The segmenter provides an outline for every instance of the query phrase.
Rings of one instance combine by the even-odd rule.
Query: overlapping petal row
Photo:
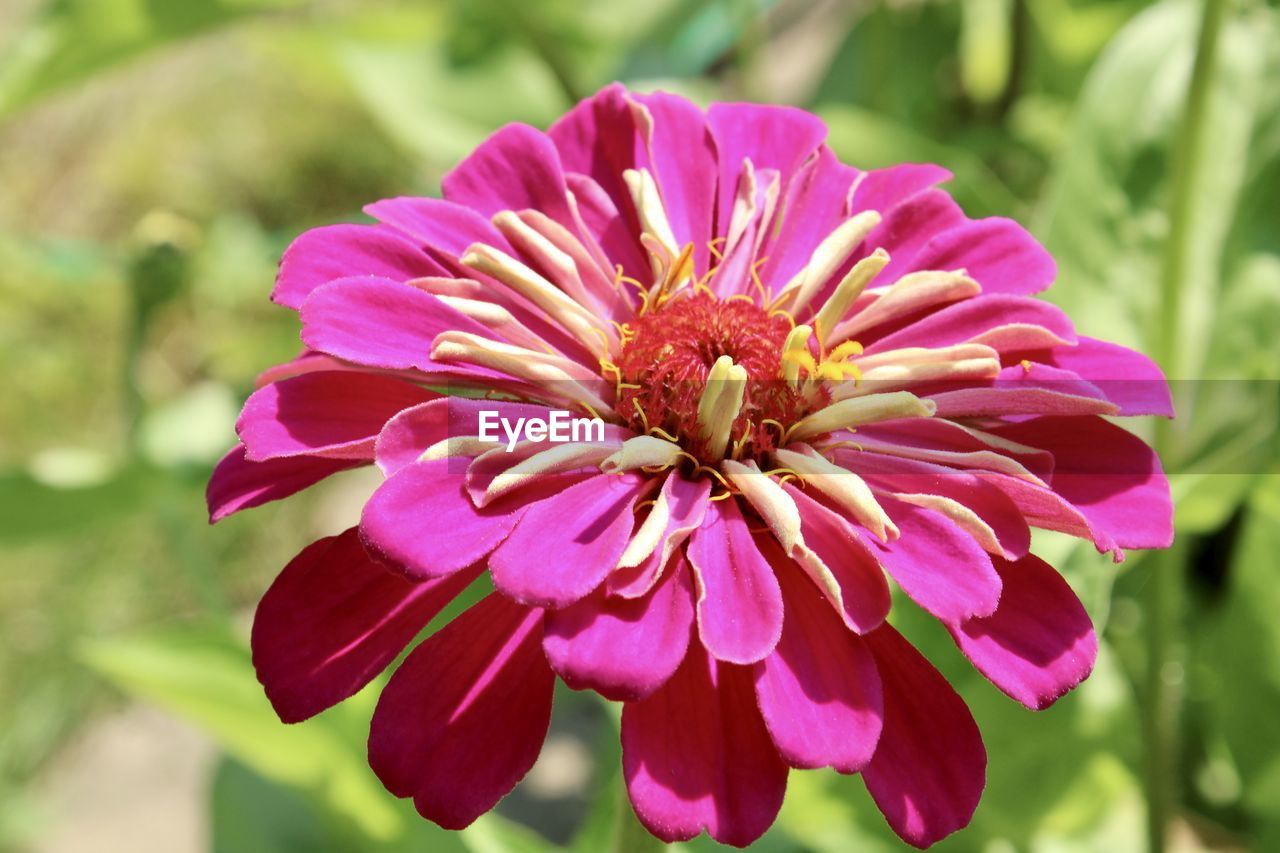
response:
[[[1169,489],[1153,452],[1109,416],[1172,413],[1162,374],[1141,354],[1079,335],[1066,315],[1032,296],[1054,280],[1053,260],[1017,223],[1000,218],[969,220],[938,185],[948,173],[924,164],[862,172],[835,159],[816,117],[790,108],[718,103],[705,112],[672,94],[636,94],[614,85],[581,104],[545,132],[517,124],[499,130],[443,180],[443,198],[392,198],[366,208],[377,224],[328,226],[305,233],[285,252],[273,300],[300,313],[304,353],[264,374],[237,424],[241,443],[219,464],[208,490],[212,518],[288,496],[348,467],[375,464],[385,476],[355,528],[308,546],[287,566],[261,602],[253,630],[254,663],[281,718],[301,721],[350,696],[382,672],[456,595],[486,570],[496,591],[416,647],[391,677],[373,718],[369,762],[387,787],[444,827],[461,828],[495,805],[533,765],[548,727],[555,678],[624,703],[621,737],[626,784],[638,818],[660,839],[687,839],[705,830],[719,841],[745,846],[771,826],[792,767],[859,772],[892,828],[921,847],[967,824],[983,788],[986,757],[977,726],[954,689],[888,622],[892,583],[945,626],[962,652],[1002,691],[1030,708],[1044,708],[1089,675],[1098,648],[1088,615],[1056,570],[1028,552],[1032,526],[1080,536],[1120,559],[1124,549],[1166,547],[1171,537]],[[529,420],[565,410],[605,421],[602,441],[493,443],[480,428],[481,411]]]

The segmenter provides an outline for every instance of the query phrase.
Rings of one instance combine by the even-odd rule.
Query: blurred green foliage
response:
[[[859,167],[928,159],[955,171],[951,189],[971,215],[1011,215],[1029,223],[1059,259],[1060,281],[1050,293],[1086,333],[1148,348],[1159,311],[1158,264],[1168,226],[1170,152],[1185,100],[1198,7],[1192,0],[860,0],[856,2],[519,0],[13,0],[0,9],[0,349],[7,368],[0,431],[0,847],[29,848],[53,827],[41,813],[38,781],[78,732],[130,696],[155,704],[203,729],[224,753],[209,785],[210,847],[216,851],[408,850],[539,851],[552,846],[536,830],[585,852],[616,842],[619,777],[612,719],[567,690],[556,719],[597,754],[590,784],[562,809],[570,824],[548,828],[549,806],[523,790],[464,834],[441,833],[384,793],[364,764],[363,745],[374,689],[302,726],[279,726],[255,681],[245,645],[244,618],[277,569],[308,540],[348,525],[370,483],[356,474],[210,529],[203,524],[202,487],[258,370],[297,349],[295,317],[266,303],[278,252],[303,228],[357,217],[361,204],[383,196],[433,192],[449,166],[500,124],[517,119],[545,126],[573,101],[612,79],[712,99],[782,100],[815,110],[828,121],[835,151]],[[1192,553],[1184,688],[1178,844],[1187,849],[1280,849],[1280,601],[1274,566],[1280,543],[1276,386],[1280,333],[1280,14],[1263,0],[1233,2],[1209,99],[1210,153],[1195,190],[1193,272],[1183,303],[1176,378],[1242,380],[1195,384],[1177,423],[1188,471],[1174,477],[1180,536]],[[1059,536],[1041,536],[1036,548],[1064,570],[1106,635],[1097,673],[1065,702],[1036,715],[1015,706],[973,673],[941,631],[904,602],[895,618],[960,688],[983,728],[990,754],[988,791],[970,829],[938,846],[946,850],[1141,850],[1138,678],[1142,670],[1141,554],[1120,567]],[[795,772],[781,817],[759,850],[900,850],[856,778]]]

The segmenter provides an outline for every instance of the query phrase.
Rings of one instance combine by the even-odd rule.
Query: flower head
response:
[[[545,133],[517,124],[499,130],[443,180],[443,199],[393,198],[367,207],[376,224],[330,226],[305,233],[285,253],[273,299],[300,312],[304,353],[264,375],[237,425],[241,442],[219,465],[208,489],[212,518],[292,494],[342,469],[376,463],[386,478],[366,503],[359,527],[304,548],[266,593],[254,621],[254,660],[268,695],[284,721],[302,720],[351,695],[376,677],[461,590],[487,569],[496,591],[416,647],[391,677],[373,717],[369,762],[389,790],[444,827],[461,828],[495,805],[533,765],[548,727],[555,678],[624,703],[621,738],[626,783],[639,820],[665,841],[706,832],[722,842],[744,846],[768,829],[781,805],[789,768],[829,767],[861,775],[892,828],[921,847],[967,824],[983,789],[986,755],[970,711],[937,671],[889,623],[890,581],[947,627],[961,651],[1003,692],[1033,709],[1047,706],[1090,674],[1097,646],[1088,616],[1061,576],[1029,551],[1031,526],[1077,535],[1110,552],[1166,546],[1171,537],[1169,489],[1152,451],[1103,416],[1171,413],[1162,374],[1141,354],[1078,335],[1061,311],[1031,297],[1055,277],[1053,260],[1020,226],[1006,219],[969,220],[937,185],[948,173],[923,164],[863,172],[837,162],[817,118],[795,109],[719,103],[705,113],[675,95],[635,94],[613,85],[575,108]],[[597,433],[549,442],[544,427],[563,411],[599,422]],[[493,417],[508,425],[510,441],[488,431]]]

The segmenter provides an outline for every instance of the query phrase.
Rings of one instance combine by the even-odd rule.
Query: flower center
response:
[[[817,402],[782,380],[781,363],[783,348],[793,324],[783,313],[770,314],[744,297],[719,300],[703,290],[670,298],[630,323],[616,364],[621,378],[617,412],[632,428],[645,433],[657,427],[673,436],[687,452],[705,462],[714,462],[720,455],[708,447],[705,425],[699,421],[699,409],[710,383],[729,381],[709,377],[716,362],[726,356],[746,373],[741,407],[729,431],[729,454],[748,458],[772,450],[779,442],[783,429],[803,416]]]

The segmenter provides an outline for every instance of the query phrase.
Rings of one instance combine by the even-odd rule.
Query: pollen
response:
[[[793,326],[786,314],[771,314],[747,298],[718,299],[703,288],[679,290],[631,323],[631,334],[624,342],[615,363],[620,377],[617,413],[635,430],[646,433],[658,428],[675,437],[686,451],[701,461],[714,463],[725,454],[738,458],[752,458],[773,450],[782,434],[776,425],[795,423],[811,409],[829,402],[807,396],[783,380],[783,353]],[[699,410],[708,408],[704,400],[715,365],[727,358],[745,377],[741,404],[726,437],[721,429],[713,437],[699,420]]]

